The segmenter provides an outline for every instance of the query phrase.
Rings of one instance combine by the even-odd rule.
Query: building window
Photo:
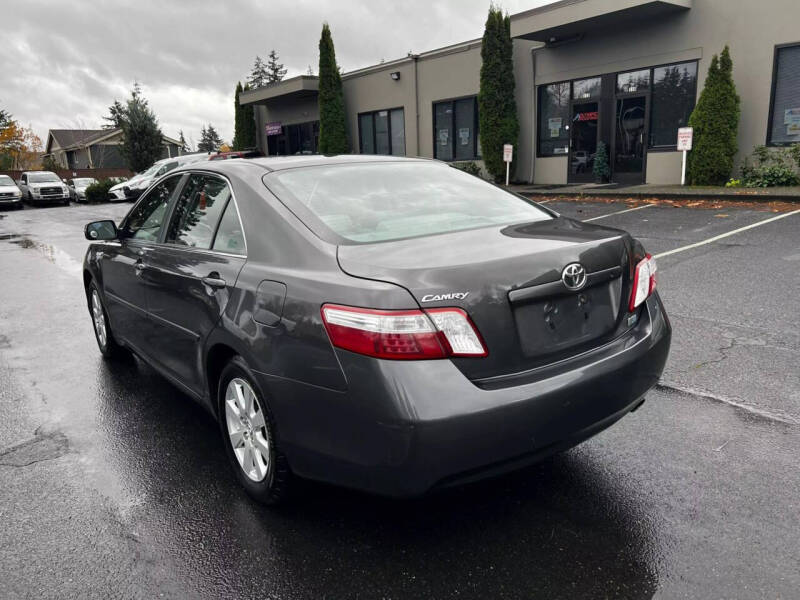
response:
[[[459,160],[471,160],[480,158],[480,147],[478,129],[478,119],[477,96],[435,103],[433,108],[434,116],[434,157],[440,160],[448,161]]]
[[[650,148],[665,147],[672,147],[676,145],[678,128],[686,126],[695,105],[697,78],[697,61],[660,67],[653,69],[651,106]]]
[[[776,47],[774,60],[769,125],[767,140],[768,145],[786,145],[800,142],[800,44]]]
[[[648,89],[650,82],[650,69],[644,69],[632,72],[617,74],[617,93],[620,94],[643,92]]]
[[[405,156],[404,108],[390,109],[359,114],[359,130],[360,150],[361,154],[376,154]]]
[[[570,100],[570,82],[563,82],[538,87],[539,123],[538,132],[538,156],[567,155],[569,148]]]
[[[596,98],[600,96],[601,86],[601,78],[598,77],[581,80],[577,80],[573,82],[573,98],[576,100],[586,100]]]

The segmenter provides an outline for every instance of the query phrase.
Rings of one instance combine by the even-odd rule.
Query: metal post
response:
[[[506,161],[506,186],[510,185],[509,184],[509,168],[510,162]]]
[[[681,185],[683,186],[685,185],[686,167],[687,156],[687,152],[685,149],[682,153],[682,166]]]

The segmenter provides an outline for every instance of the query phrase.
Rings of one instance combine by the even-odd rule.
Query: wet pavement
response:
[[[110,365],[102,361],[94,341],[80,278],[84,223],[95,218],[121,218],[128,204],[0,212],[0,598],[34,597],[451,598],[795,598],[800,587],[800,314],[800,213],[660,260],[659,286],[674,326],[673,350],[661,383],[641,409],[577,448],[511,475],[412,501],[391,501],[308,482],[295,504],[273,511],[250,502],[229,472],[217,426],[194,403],[139,361]],[[550,203],[565,215],[631,230],[653,254],[668,251],[774,216],[770,213],[733,207],[709,210],[657,206],[621,214],[630,204]]]

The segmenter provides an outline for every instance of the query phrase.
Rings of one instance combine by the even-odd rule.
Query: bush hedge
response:
[[[112,179],[102,179],[96,183],[92,184],[86,188],[85,196],[86,196],[87,203],[94,204],[108,201],[109,189],[114,186],[116,182]]]
[[[800,143],[787,148],[771,149],[764,146],[756,146],[751,156],[746,159],[744,164],[741,168],[741,184],[745,187],[760,187],[793,186],[800,185],[800,177],[794,167],[800,167]]]

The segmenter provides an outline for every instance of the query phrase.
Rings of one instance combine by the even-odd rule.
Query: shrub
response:
[[[476,162],[470,161],[466,161],[462,162],[454,162],[449,164],[455,168],[463,171],[469,174],[480,177],[482,173],[480,166]]]
[[[726,181],[725,187],[731,188],[742,187],[743,184],[741,179],[739,179],[731,178],[727,183]]]
[[[760,187],[793,186],[800,184],[800,177],[795,170],[794,165],[797,161],[797,151],[794,147],[771,149],[764,146],[756,146],[751,156],[747,158],[741,169],[743,184],[747,187]]]
[[[96,183],[92,184],[86,188],[86,192],[85,192],[87,203],[93,204],[105,202],[108,200],[108,195],[109,189],[115,185],[115,181],[111,179],[102,179]]]
[[[608,182],[610,175],[610,171],[608,159],[608,155],[606,146],[603,142],[599,142],[597,147],[593,167],[593,173],[597,182],[600,183]]]
[[[733,168],[734,157],[737,151],[737,136],[740,111],[740,101],[732,76],[732,62],[727,45],[720,56],[713,56],[703,90],[688,123],[694,130],[694,146],[688,157],[688,169],[690,182],[695,185],[721,185],[729,179]]]

